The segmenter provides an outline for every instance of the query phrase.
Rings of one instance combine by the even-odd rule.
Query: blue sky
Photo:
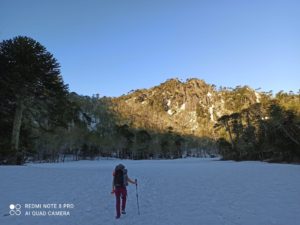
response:
[[[254,88],[261,88],[266,91],[272,90],[276,93],[280,90],[297,92],[300,88],[300,1],[284,0],[280,1],[274,0],[199,0],[195,1],[187,0],[70,0],[53,0],[49,1],[35,0],[1,0],[0,5],[0,40],[11,38],[18,35],[24,35],[34,38],[46,47],[57,59],[61,65],[61,71],[65,82],[69,84],[69,89],[83,95],[90,95],[98,93],[102,96],[118,96],[124,94],[133,89],[148,88],[159,84],[170,78],[177,77],[184,80],[191,77],[200,78],[211,84],[234,87],[238,85],[249,85]]]

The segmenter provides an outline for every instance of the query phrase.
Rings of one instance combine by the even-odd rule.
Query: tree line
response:
[[[238,112],[220,117],[214,127],[218,132],[220,136],[218,143],[219,152],[224,159],[241,160],[262,160],[274,162],[300,162],[300,94],[278,92],[275,97],[270,96],[262,100],[262,102],[254,104]]]

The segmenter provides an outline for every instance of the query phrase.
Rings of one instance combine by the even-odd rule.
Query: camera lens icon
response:
[[[10,204],[9,207],[10,209],[9,214],[12,215],[17,215],[17,216],[21,215],[21,205],[19,204]]]

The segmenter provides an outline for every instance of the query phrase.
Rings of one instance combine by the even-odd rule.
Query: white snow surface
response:
[[[186,103],[183,103],[180,108],[180,111],[185,110],[186,106]]]
[[[300,224],[300,165],[270,164],[259,162],[243,162],[221,161],[210,159],[181,159],[179,160],[143,160],[139,161],[121,160],[82,161],[51,164],[29,164],[25,166],[0,166],[0,224],[7,225],[48,225],[52,224],[59,225],[115,225],[200,225],[293,225]],[[112,172],[117,163],[122,163],[127,167],[129,176],[133,179],[137,178],[139,183],[138,189],[140,209],[141,215],[137,214],[136,190],[134,185],[128,186],[127,214],[118,220],[115,219],[115,198],[111,194]],[[42,204],[49,203],[71,203],[76,207],[70,211],[70,216],[24,216],[24,205],[30,203]],[[9,216],[9,204],[20,204],[22,212],[21,216]]]
[[[212,107],[209,107],[210,118],[212,122],[213,121],[214,123],[214,117],[213,113],[214,105],[210,106]]]
[[[257,103],[261,103],[260,102],[261,97],[259,93],[255,92],[256,100]]]
[[[167,106],[170,107],[171,105],[171,100],[168,100],[167,102]]]
[[[169,115],[173,115],[173,111],[170,109],[167,111]]]

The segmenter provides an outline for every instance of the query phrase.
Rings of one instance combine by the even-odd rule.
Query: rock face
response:
[[[177,79],[170,79],[158,86],[148,89],[136,90],[126,95],[113,99],[114,111],[117,113],[121,123],[125,123],[136,128],[145,128],[151,130],[164,132],[170,130],[179,134],[201,136],[210,136],[214,134],[213,127],[218,118],[225,114],[229,114],[240,111],[245,108],[260,101],[262,94],[256,92],[247,86],[237,87],[235,89],[225,88],[216,89],[215,85],[211,85],[202,80],[196,79],[189,79],[184,82]]]

